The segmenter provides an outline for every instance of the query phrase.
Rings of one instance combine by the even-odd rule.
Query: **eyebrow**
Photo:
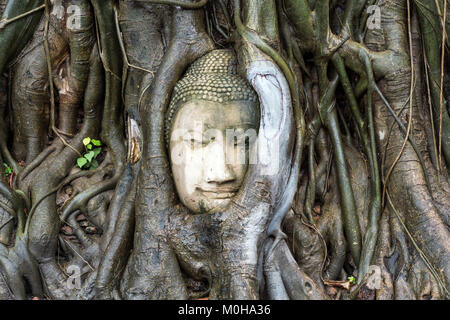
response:
[[[258,128],[258,125],[254,126],[254,123],[250,122],[242,122],[238,124],[231,127],[226,127],[225,130],[230,129],[234,129],[242,127],[253,127]],[[203,132],[207,130],[214,129],[221,130],[219,129],[207,124],[204,124],[203,127]],[[190,129],[185,129],[190,133],[198,133],[200,132],[194,129],[196,128],[192,128]]]
[[[254,123],[248,122],[245,122],[241,123],[237,126],[229,127],[226,128],[226,130],[229,129],[241,128],[239,126],[244,127],[244,125],[247,129],[249,127],[253,127],[257,128],[257,126],[254,126]]]

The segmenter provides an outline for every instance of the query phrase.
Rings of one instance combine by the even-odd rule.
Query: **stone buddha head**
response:
[[[259,126],[260,114],[257,95],[248,83],[237,74],[237,60],[232,50],[214,50],[192,64],[182,79],[176,84],[166,116],[165,137],[170,159],[171,169],[178,195],[182,203],[194,213],[215,213],[224,209],[238,192],[243,181],[249,165],[252,161],[253,147]]]

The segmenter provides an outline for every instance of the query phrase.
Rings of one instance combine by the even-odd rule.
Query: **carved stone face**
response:
[[[170,133],[170,149],[171,167],[177,191],[180,199],[185,206],[195,213],[214,213],[225,209],[234,195],[238,192],[243,181],[249,164],[249,146],[253,145],[259,125],[259,108],[257,102],[245,101],[236,101],[221,103],[195,99],[181,105],[173,121]]]

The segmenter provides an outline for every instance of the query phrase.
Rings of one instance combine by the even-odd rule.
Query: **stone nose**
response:
[[[206,167],[206,182],[212,184],[214,183],[219,184],[223,184],[232,182],[237,178],[231,165],[226,163],[226,148],[224,148],[223,144],[217,142],[213,143],[213,147],[205,154],[207,166]]]

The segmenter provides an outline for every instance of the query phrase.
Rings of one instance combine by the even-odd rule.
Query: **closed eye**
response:
[[[234,140],[234,146],[244,145],[244,143],[247,143],[249,139],[244,136],[241,137],[235,137]]]
[[[187,138],[182,140],[188,143],[192,146],[198,146],[202,145],[202,140],[197,139],[193,138]]]

